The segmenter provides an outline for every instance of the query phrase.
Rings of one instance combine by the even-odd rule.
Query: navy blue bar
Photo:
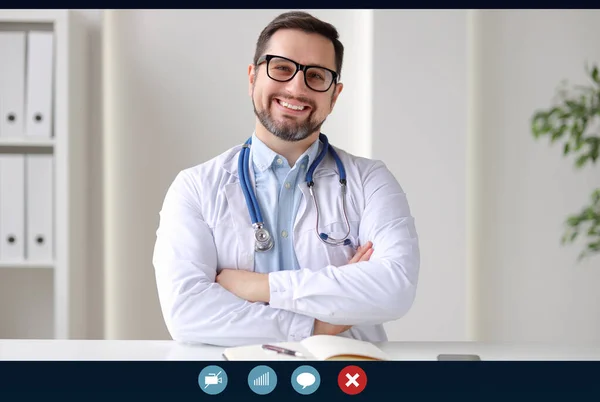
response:
[[[596,399],[600,396],[600,362],[378,362],[188,362],[0,362],[0,400],[19,400],[30,399],[45,400],[49,397],[85,398],[85,400],[106,400],[111,395],[130,397],[136,400],[170,400],[259,401],[351,400],[356,401],[376,400],[380,401],[417,400],[414,396],[430,396],[467,395],[487,398],[493,394],[539,397],[551,395],[553,400],[562,393],[570,401],[575,393]],[[276,389],[268,395],[255,395],[248,386],[248,375],[255,366],[265,364],[276,370],[278,380]],[[302,364],[312,365],[320,373],[321,385],[313,395],[299,395],[291,385],[291,373]],[[199,372],[207,365],[218,365],[227,372],[228,382],[226,389],[218,395],[204,394],[198,383]],[[367,386],[361,394],[350,396],[342,392],[338,385],[338,373],[348,365],[357,365],[367,373]]]
[[[440,0],[418,1],[390,1],[386,0],[364,1],[352,0],[338,1],[316,0],[303,0],[301,8],[306,9],[590,9],[597,8],[596,4],[588,0],[564,1],[557,0],[540,2],[532,0],[526,1],[467,1],[444,1]],[[226,9],[248,9],[250,4],[252,9],[285,9],[279,1],[263,0],[250,3],[229,0],[220,2],[205,2],[173,1],[169,2],[147,1],[143,2],[122,0],[97,2],[87,1],[79,1],[17,0],[3,0],[2,8],[8,9],[12,8],[77,9]]]

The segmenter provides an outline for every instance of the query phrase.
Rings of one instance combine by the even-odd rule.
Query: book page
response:
[[[372,343],[339,336],[316,335],[311,337],[307,338],[300,342],[304,347],[308,350],[319,360],[389,360],[389,358],[384,352]]]

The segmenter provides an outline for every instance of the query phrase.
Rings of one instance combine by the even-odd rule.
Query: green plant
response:
[[[597,65],[590,69],[586,66],[586,73],[591,79],[591,84],[583,86],[564,87],[558,91],[558,99],[551,108],[535,112],[531,121],[533,136],[537,139],[548,135],[551,145],[559,140],[563,141],[563,155],[573,154],[575,158],[575,167],[580,169],[588,164],[595,165],[599,156],[600,138],[600,74]],[[579,255],[579,260],[596,253],[600,253],[600,187],[591,194],[591,204],[582,208],[580,212],[567,217],[565,224],[566,228],[561,244],[572,243],[578,236],[583,237],[585,233],[587,243],[584,249]]]

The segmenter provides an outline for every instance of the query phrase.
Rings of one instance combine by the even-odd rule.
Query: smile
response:
[[[309,106],[299,105],[295,105],[291,103],[282,100],[276,99],[276,103],[283,109],[287,111],[298,113],[301,113],[306,111],[310,109],[310,107]]]

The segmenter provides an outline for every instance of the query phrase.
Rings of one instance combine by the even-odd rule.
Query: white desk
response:
[[[185,345],[170,341],[130,340],[0,340],[0,360],[155,360],[222,360],[222,347],[203,345]],[[493,344],[469,342],[390,342],[377,345],[394,360],[436,360],[438,355],[451,353],[462,354],[475,354],[480,356],[482,360],[600,360],[600,345],[543,345],[534,343],[530,344]]]

